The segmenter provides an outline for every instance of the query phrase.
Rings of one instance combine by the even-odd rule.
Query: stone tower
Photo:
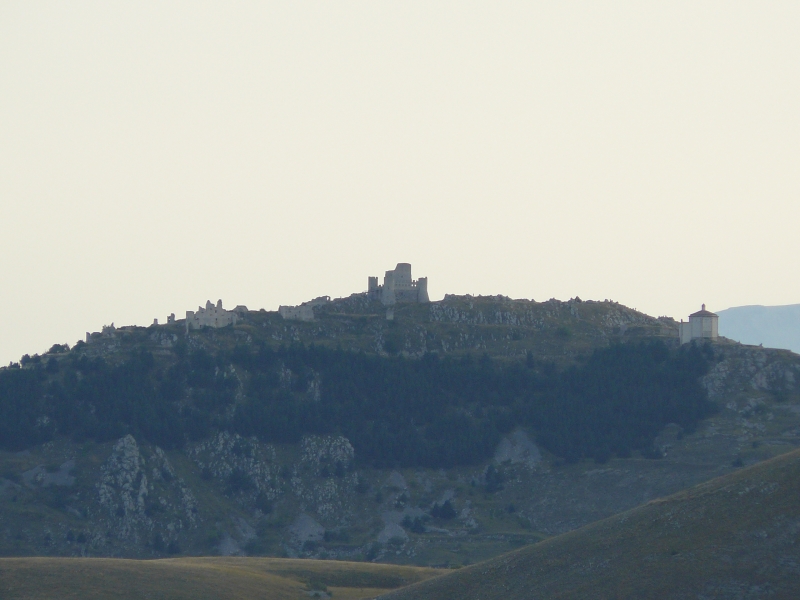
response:
[[[385,305],[389,306],[399,302],[414,302],[425,303],[429,302],[427,287],[427,278],[421,278],[417,281],[412,279],[410,263],[398,263],[395,269],[385,272],[383,285],[378,285],[378,277],[368,277],[368,296],[372,299],[379,300]]]

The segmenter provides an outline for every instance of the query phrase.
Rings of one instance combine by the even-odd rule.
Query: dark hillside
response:
[[[75,441],[107,442],[129,434],[170,450],[224,431],[254,437],[268,443],[298,443],[303,435],[341,434],[353,443],[358,460],[379,467],[447,467],[474,464],[491,456],[501,437],[517,425],[531,426],[543,448],[570,461],[588,457],[604,462],[613,455],[629,456],[633,450],[652,454],[654,437],[669,422],[690,430],[715,410],[698,379],[708,371],[710,351],[694,346],[671,350],[660,341],[619,344],[595,350],[587,360],[560,373],[552,364],[537,364],[533,361],[495,361],[490,356],[451,358],[428,353],[418,359],[297,345],[272,349],[264,344],[214,351],[177,346],[172,354],[156,356],[146,348],[134,346],[128,357],[113,363],[101,357],[90,358],[78,346],[49,370],[40,362],[29,368],[0,370],[0,449],[17,450],[64,435]]]
[[[752,598],[797,599],[800,585],[800,452],[796,451],[727,475],[574,531],[438,578],[381,597],[387,600],[503,599],[558,598],[582,599],[611,598]]]

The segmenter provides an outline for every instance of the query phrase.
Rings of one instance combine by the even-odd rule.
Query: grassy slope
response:
[[[277,600],[302,598],[314,590],[326,590],[339,600],[371,597],[398,587],[423,580],[441,573],[433,569],[331,561],[254,558],[224,558],[210,557],[143,561],[115,559],[53,558],[18,558],[0,559],[0,597],[6,599],[42,600],[46,599],[113,598],[121,599],[162,598],[196,600],[211,599],[254,599]]]
[[[447,575],[388,594],[386,600],[438,599],[593,598],[758,598],[797,598],[800,594],[800,451],[794,451],[571,532]]]

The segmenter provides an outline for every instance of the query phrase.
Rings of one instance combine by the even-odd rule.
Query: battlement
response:
[[[428,303],[429,299],[427,288],[427,277],[422,277],[417,280],[412,279],[410,263],[398,263],[395,269],[385,272],[383,285],[378,285],[378,277],[368,276],[368,295],[370,299],[380,300],[383,304],[388,306],[400,302]]]

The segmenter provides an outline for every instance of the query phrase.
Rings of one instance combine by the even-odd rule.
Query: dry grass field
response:
[[[110,598],[122,600],[144,599],[229,600],[283,600],[315,597],[348,600],[374,597],[390,590],[435,576],[442,572],[432,569],[380,564],[291,559],[210,557],[154,560],[135,560],[96,558],[0,558],[0,598],[7,600],[91,599]]]
[[[788,600],[800,598],[800,451],[793,451],[587,526],[519,550],[386,595],[386,600],[479,600],[550,599],[719,598]]]

